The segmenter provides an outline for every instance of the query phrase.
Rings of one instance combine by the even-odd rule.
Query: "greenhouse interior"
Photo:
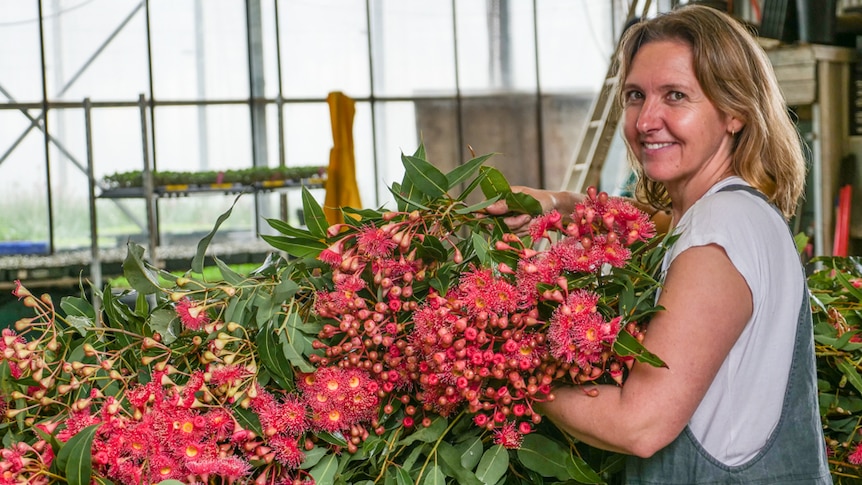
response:
[[[648,289],[634,268],[601,298],[615,294],[614,304],[594,303],[593,313],[622,312],[629,297],[637,301],[615,329],[634,346],[619,355],[622,337],[560,366],[541,363],[545,375],[507,384],[518,394],[507,400],[478,381],[464,412],[442,402],[472,385],[446,368],[435,401],[431,391],[406,382],[408,371],[382,371],[338,382],[383,389],[372,397],[382,411],[347,429],[313,423],[324,412],[304,403],[309,426],[288,440],[255,396],[277,383],[280,391],[265,406],[287,406],[293,393],[318,389],[299,378],[323,363],[368,370],[389,364],[372,346],[396,349],[418,345],[418,337],[358,337],[344,328],[357,318],[366,335],[392,314],[469,296],[483,263],[495,278],[514,277],[522,287],[523,259],[557,254],[555,237],[540,242],[536,220],[574,241],[586,236],[577,219],[604,210],[558,205],[562,193],[603,205],[608,200],[634,201],[632,210],[645,211],[650,229],[666,214],[672,229],[685,213],[670,183],[650,186],[642,181],[663,170],[642,161],[629,140],[644,135],[631,106],[654,107],[647,93],[655,79],[621,84],[621,71],[635,79],[638,55],[669,34],[645,35],[626,61],[621,42],[631,28],[694,5],[720,12],[748,32],[765,55],[806,165],[800,169],[793,200],[782,207],[812,302],[827,480],[809,483],[862,483],[862,0],[0,0],[0,483],[625,483],[620,447],[589,434],[537,431],[544,401],[534,394],[544,378],[580,366],[579,383],[610,385],[632,374],[632,354],[638,362],[665,363],[640,347],[647,327],[636,323],[664,310],[657,304],[665,272]],[[200,375],[194,406],[210,410],[223,403],[212,366],[258,360],[235,380],[222,383],[241,417],[229,421],[233,439],[202,434],[178,447],[208,459],[177,458],[166,453],[142,459],[141,451],[112,452],[105,423],[98,432],[96,415],[52,431],[65,417],[91,409],[75,401],[64,413],[38,414],[30,408],[73,403],[45,393],[61,380],[69,395],[109,391],[14,349],[53,333],[46,359],[59,359],[55,341],[87,343],[72,352],[103,378],[125,383],[110,399],[156,378],[186,386]],[[141,333],[144,348],[133,365],[112,371],[110,339],[90,328],[115,328],[136,346],[132,333]],[[523,321],[551,321],[551,308],[575,294],[578,283],[543,282],[534,314],[525,311]],[[337,294],[348,275],[365,280],[346,292],[378,299],[361,317],[336,315]],[[735,158],[731,173],[774,202],[777,169],[741,169]],[[704,87],[706,102],[731,119],[749,116]],[[280,281],[270,296],[242,299],[240,287]],[[356,262],[385,251],[400,251],[402,266]],[[176,343],[203,341],[215,355],[191,358]],[[129,415],[152,412],[161,393],[126,406]],[[37,399],[10,384],[24,372],[28,385],[45,387]],[[727,129],[734,148],[747,146],[747,125]],[[505,217],[531,212],[531,227],[517,230]],[[606,261],[596,281],[616,282],[615,263]],[[644,265],[652,247],[621,249]],[[662,138],[640,138],[645,152],[661,151]],[[656,241],[662,235],[629,228],[628,237]],[[733,272],[761,308],[746,271]],[[410,224],[437,210],[441,199],[452,204],[419,227]],[[401,438],[392,429],[447,430]],[[754,164],[775,156],[760,142]],[[216,347],[240,345],[227,363]],[[504,319],[512,326],[524,308],[510,309]],[[496,378],[491,358],[473,357]],[[315,330],[296,330],[314,312]],[[247,347],[232,342],[255,329]],[[437,326],[430,340],[453,338]],[[522,353],[546,348],[544,336]],[[332,345],[340,322],[346,340]],[[719,247],[723,261],[734,260],[730,249]],[[166,361],[146,352],[164,347]],[[527,244],[513,260],[502,254]],[[502,331],[519,342],[525,331]],[[454,305],[453,322],[468,303]],[[500,289],[491,300],[513,298]],[[434,359],[456,359],[441,349]],[[550,206],[563,220],[547,219]]]

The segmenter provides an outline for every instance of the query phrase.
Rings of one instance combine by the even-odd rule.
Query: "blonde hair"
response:
[[[734,172],[760,191],[781,210],[787,220],[794,215],[804,188],[806,167],[802,141],[788,110],[769,59],[749,30],[731,16],[714,8],[698,5],[687,5],[648,20],[641,21],[630,26],[623,36],[617,61],[620,84],[624,84],[634,58],[640,47],[650,42],[662,40],[681,41],[692,47],[695,76],[705,94],[719,110],[742,121],[743,128],[733,135],[732,166]],[[638,175],[636,194],[640,200],[660,208],[670,207],[670,200],[663,184],[647,179],[630,146],[628,152],[629,159]],[[618,102],[623,102],[621,91]]]

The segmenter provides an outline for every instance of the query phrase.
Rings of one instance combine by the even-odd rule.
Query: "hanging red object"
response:
[[[833,256],[840,257],[844,257],[848,256],[848,252],[850,225],[850,212],[852,192],[852,186],[848,184],[843,186],[839,191],[836,215],[835,232],[833,244]]]

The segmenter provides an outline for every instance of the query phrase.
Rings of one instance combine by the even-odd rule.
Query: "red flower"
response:
[[[279,433],[288,433],[294,435],[298,435],[308,430],[308,422],[306,414],[306,405],[295,395],[288,395],[283,401],[279,402],[274,399],[268,400],[266,405],[262,407],[256,406],[255,408],[258,413],[261,425],[267,435],[272,435]]]
[[[268,445],[274,450],[276,460],[284,465],[294,469],[299,467],[305,458],[305,454],[300,450],[296,438],[284,435],[278,435],[268,440]]]
[[[209,383],[213,386],[217,387],[223,384],[230,386],[234,386],[241,381],[250,375],[249,371],[245,367],[236,365],[218,366],[210,370],[210,379]]]
[[[209,318],[204,307],[200,305],[195,301],[187,297],[183,297],[176,305],[176,311],[183,325],[190,330],[198,330],[210,322]]]
[[[30,291],[25,288],[22,284],[20,280],[15,280],[14,283],[15,286],[12,292],[13,296],[14,296],[20,299],[32,295]]]
[[[388,256],[398,244],[392,238],[391,234],[384,232],[383,229],[378,228],[373,225],[368,225],[360,229],[357,236],[357,247],[360,252],[365,254],[368,258],[380,258]]]
[[[517,430],[515,424],[512,422],[507,422],[499,428],[495,429],[494,434],[494,443],[509,449],[515,449],[519,448],[523,439],[523,435]]]
[[[853,452],[847,458],[848,462],[854,465],[862,465],[862,444],[857,444]]]
[[[562,230],[561,222],[562,218],[561,214],[555,210],[552,211],[535,218],[530,224],[529,231],[531,237],[533,241],[537,241],[542,238],[547,237],[547,233],[549,229],[555,229]]]
[[[231,481],[244,477],[249,473],[251,467],[249,463],[237,457],[231,456],[226,457],[192,461],[186,463],[186,468],[193,474],[198,476],[217,475]]]

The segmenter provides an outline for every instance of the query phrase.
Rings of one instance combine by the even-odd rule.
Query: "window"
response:
[[[327,94],[340,90],[357,102],[353,128],[358,181],[363,205],[379,207],[393,202],[387,188],[402,177],[400,154],[413,152],[422,140],[432,162],[447,170],[479,153],[498,152],[491,160],[516,184],[554,187],[568,163],[585,114],[603,78],[627,2],[579,0],[461,0],[438,2],[419,0],[77,0],[0,0],[0,100],[0,189],[20,196],[3,198],[0,208],[7,215],[0,233],[0,244],[36,240],[47,253],[88,249],[92,243],[88,168],[94,169],[97,245],[104,250],[121,249],[129,237],[168,246],[205,233],[234,201],[233,194],[144,199],[103,197],[105,176],[148,168],[160,171],[222,171],[255,167],[327,166],[332,139]],[[263,218],[286,217],[292,224],[301,222],[299,191],[243,195],[223,228],[227,238],[252,238],[268,230]],[[323,188],[312,192],[323,201]]]

